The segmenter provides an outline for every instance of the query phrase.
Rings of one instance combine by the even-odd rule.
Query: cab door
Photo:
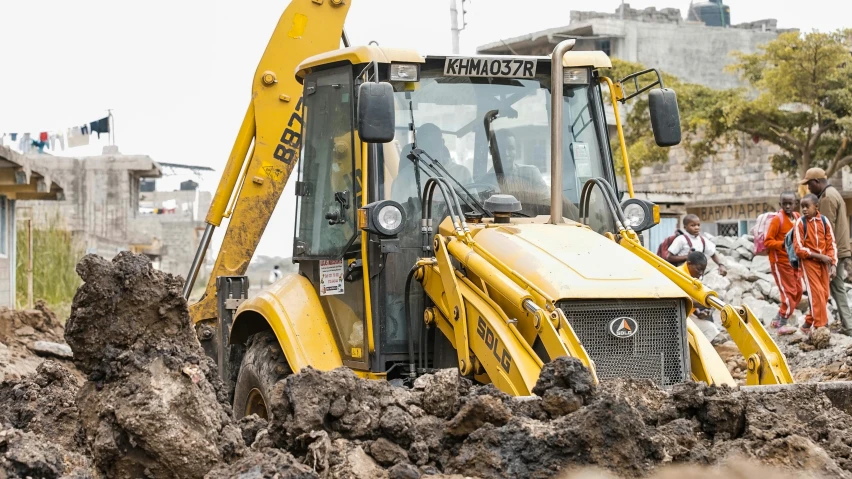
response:
[[[344,66],[311,73],[306,76],[304,84],[305,134],[299,167],[299,180],[296,185],[297,211],[293,257],[299,264],[300,272],[312,282],[334,333],[344,364],[351,368],[365,370],[369,368],[367,349],[360,237],[356,222],[357,209],[361,206],[360,175],[360,154],[354,134],[354,107],[352,67]]]

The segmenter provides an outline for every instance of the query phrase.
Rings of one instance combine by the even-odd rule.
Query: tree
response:
[[[725,98],[730,96],[731,91],[719,91],[700,85],[681,82],[678,78],[662,72],[664,87],[675,89],[677,95],[684,140],[681,144],[688,153],[691,168],[699,168],[704,158],[715,153],[712,142],[699,141],[700,135],[709,133],[715,137],[722,137],[726,133],[722,126],[725,122],[718,120],[725,116],[727,103]],[[623,128],[632,169],[636,170],[648,164],[668,161],[669,148],[657,147],[650,126],[647,94],[643,94],[629,101],[627,105],[618,105],[627,112],[623,117]],[[614,79],[621,79],[634,72],[645,70],[642,64],[613,59],[613,68],[601,73]],[[619,169],[623,168],[618,138],[614,137],[612,148]],[[656,80],[655,74],[646,74],[639,78],[639,87],[643,88]],[[631,80],[625,87],[625,94],[629,95],[635,88]]]
[[[830,33],[784,33],[752,54],[734,53],[736,61],[728,70],[739,74],[749,88],[714,90],[698,85],[682,83],[675,78],[665,79],[666,83],[677,91],[684,134],[683,146],[689,158],[689,168],[696,169],[722,148],[740,142],[744,133],[749,139],[769,141],[782,150],[771,158],[774,170],[801,177],[810,167],[823,167],[831,177],[845,166],[852,164],[852,52],[852,29]],[[640,164],[665,160],[667,155],[654,146],[648,121],[647,100],[643,99],[632,108],[626,120],[626,135],[629,139],[631,163]],[[614,62],[613,76],[621,79],[624,68],[642,69],[639,65]]]

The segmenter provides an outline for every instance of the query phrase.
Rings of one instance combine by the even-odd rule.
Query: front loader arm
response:
[[[216,278],[220,276],[239,276],[244,274],[276,205],[299,157],[303,117],[301,94],[302,87],[295,78],[295,69],[306,58],[339,47],[344,22],[351,2],[303,0],[291,0],[281,16],[253,77],[251,100],[206,218],[207,228],[198,254],[188,277],[184,295],[188,296],[214,227],[219,226],[225,217],[230,219],[204,294],[200,301],[190,306],[190,314],[194,323],[217,318]]]
[[[757,319],[746,305],[735,307],[720,300],[717,293],[707,288],[699,281],[691,277],[642,246],[635,232],[626,231],[621,234],[620,244],[660,271],[698,302],[706,307],[712,307],[720,311],[722,323],[746,360],[747,364],[746,385],[792,384],[793,380],[785,358],[776,344],[768,334],[759,319]]]
[[[466,239],[445,237],[439,233],[434,239],[435,259],[420,262],[417,277],[435,306],[426,310],[425,317],[427,324],[434,323],[456,349],[461,373],[470,374],[482,381],[490,381],[501,390],[511,395],[530,395],[544,364],[533,345],[538,337],[549,358],[568,356],[577,358],[589,369],[596,381],[595,367],[561,310],[554,308],[547,310],[536,303],[536,297],[525,288],[534,286],[516,280],[504,273],[505,265],[496,265],[486,252],[479,252]],[[549,298],[540,298],[539,303],[552,304]],[[534,332],[531,339],[523,334],[521,330]],[[457,269],[451,259],[456,261],[463,267]]]

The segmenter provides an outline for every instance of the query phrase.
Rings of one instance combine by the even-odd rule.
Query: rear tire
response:
[[[276,383],[291,374],[291,370],[276,337],[272,331],[264,331],[250,337],[247,346],[237,378],[234,394],[233,414],[236,420],[254,413],[267,420],[271,419],[273,406],[272,390]]]

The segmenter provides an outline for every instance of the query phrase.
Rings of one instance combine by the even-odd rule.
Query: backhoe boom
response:
[[[256,70],[253,80],[251,100],[206,218],[207,230],[183,294],[188,297],[213,228],[221,225],[223,219],[231,217],[203,296],[200,301],[189,306],[193,323],[217,318],[216,277],[239,276],[245,273],[267,224],[299,157],[303,124],[302,87],[293,75],[299,63],[310,56],[338,48],[343,34],[343,23],[350,7],[349,2],[334,1],[292,0],[282,14]]]

